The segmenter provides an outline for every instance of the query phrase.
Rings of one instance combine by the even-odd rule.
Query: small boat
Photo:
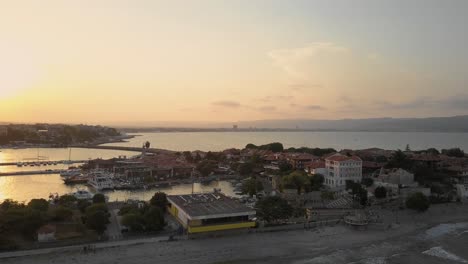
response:
[[[84,176],[71,176],[64,179],[63,180],[65,184],[86,184],[88,182],[89,178]]]
[[[77,189],[77,191],[71,194],[79,200],[88,200],[93,198],[93,194],[88,191],[84,190]]]
[[[94,171],[89,174],[89,179],[88,184],[96,190],[98,191],[107,190],[113,190],[115,186],[114,183],[113,178],[114,180],[114,175],[110,173],[102,171]]]
[[[60,176],[65,177],[77,176],[81,175],[81,169],[71,169],[64,171],[60,173]]]

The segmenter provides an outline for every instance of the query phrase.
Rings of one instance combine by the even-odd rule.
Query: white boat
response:
[[[82,190],[78,189],[76,192],[72,193],[73,196],[79,200],[88,200],[93,198],[93,194],[86,190]]]
[[[115,186],[113,181],[114,175],[110,173],[103,171],[94,171],[89,174],[90,178],[87,183],[96,190],[98,191],[107,190],[113,190]]]
[[[65,171],[64,171],[59,174],[63,177],[68,177],[77,176],[81,175],[81,169],[70,169]]]

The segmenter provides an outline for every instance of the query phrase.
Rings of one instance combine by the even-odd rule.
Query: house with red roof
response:
[[[334,188],[337,187],[342,187],[346,186],[346,181],[361,182],[362,178],[362,160],[357,156],[349,156],[338,153],[326,157],[325,161],[325,165],[326,171],[324,185]]]

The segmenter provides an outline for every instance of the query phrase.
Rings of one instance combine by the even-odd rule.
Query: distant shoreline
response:
[[[138,133],[177,133],[212,132],[223,133],[236,132],[240,133],[253,132],[351,132],[349,133],[357,132],[380,133],[468,133],[468,131],[463,130],[461,131],[455,131],[449,130],[445,131],[441,130],[428,131],[410,130],[397,130],[393,131],[385,130],[339,130],[327,129],[323,130],[303,129],[236,129],[238,130],[220,128],[214,129],[208,129],[186,128],[151,128],[147,129],[143,128],[139,129],[132,129],[124,128],[118,130],[125,133],[136,134],[131,136],[142,136]]]

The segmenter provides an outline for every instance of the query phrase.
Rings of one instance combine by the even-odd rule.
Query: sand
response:
[[[468,239],[468,207],[453,204],[433,206],[427,213],[419,214],[407,210],[398,212],[399,225],[394,223],[396,218],[391,211],[380,211],[386,220],[383,227],[358,231],[342,225],[311,230],[268,233],[258,233],[228,237],[167,242],[147,242],[143,244],[122,246],[113,248],[99,249],[95,253],[84,254],[77,250],[65,253],[56,252],[37,256],[21,257],[0,260],[2,264],[12,264],[23,263],[27,264],[58,263],[62,264],[81,263],[95,264],[100,263],[136,263],[140,264],[153,263],[289,263],[297,264],[320,263],[462,263],[468,258],[466,247]]]

